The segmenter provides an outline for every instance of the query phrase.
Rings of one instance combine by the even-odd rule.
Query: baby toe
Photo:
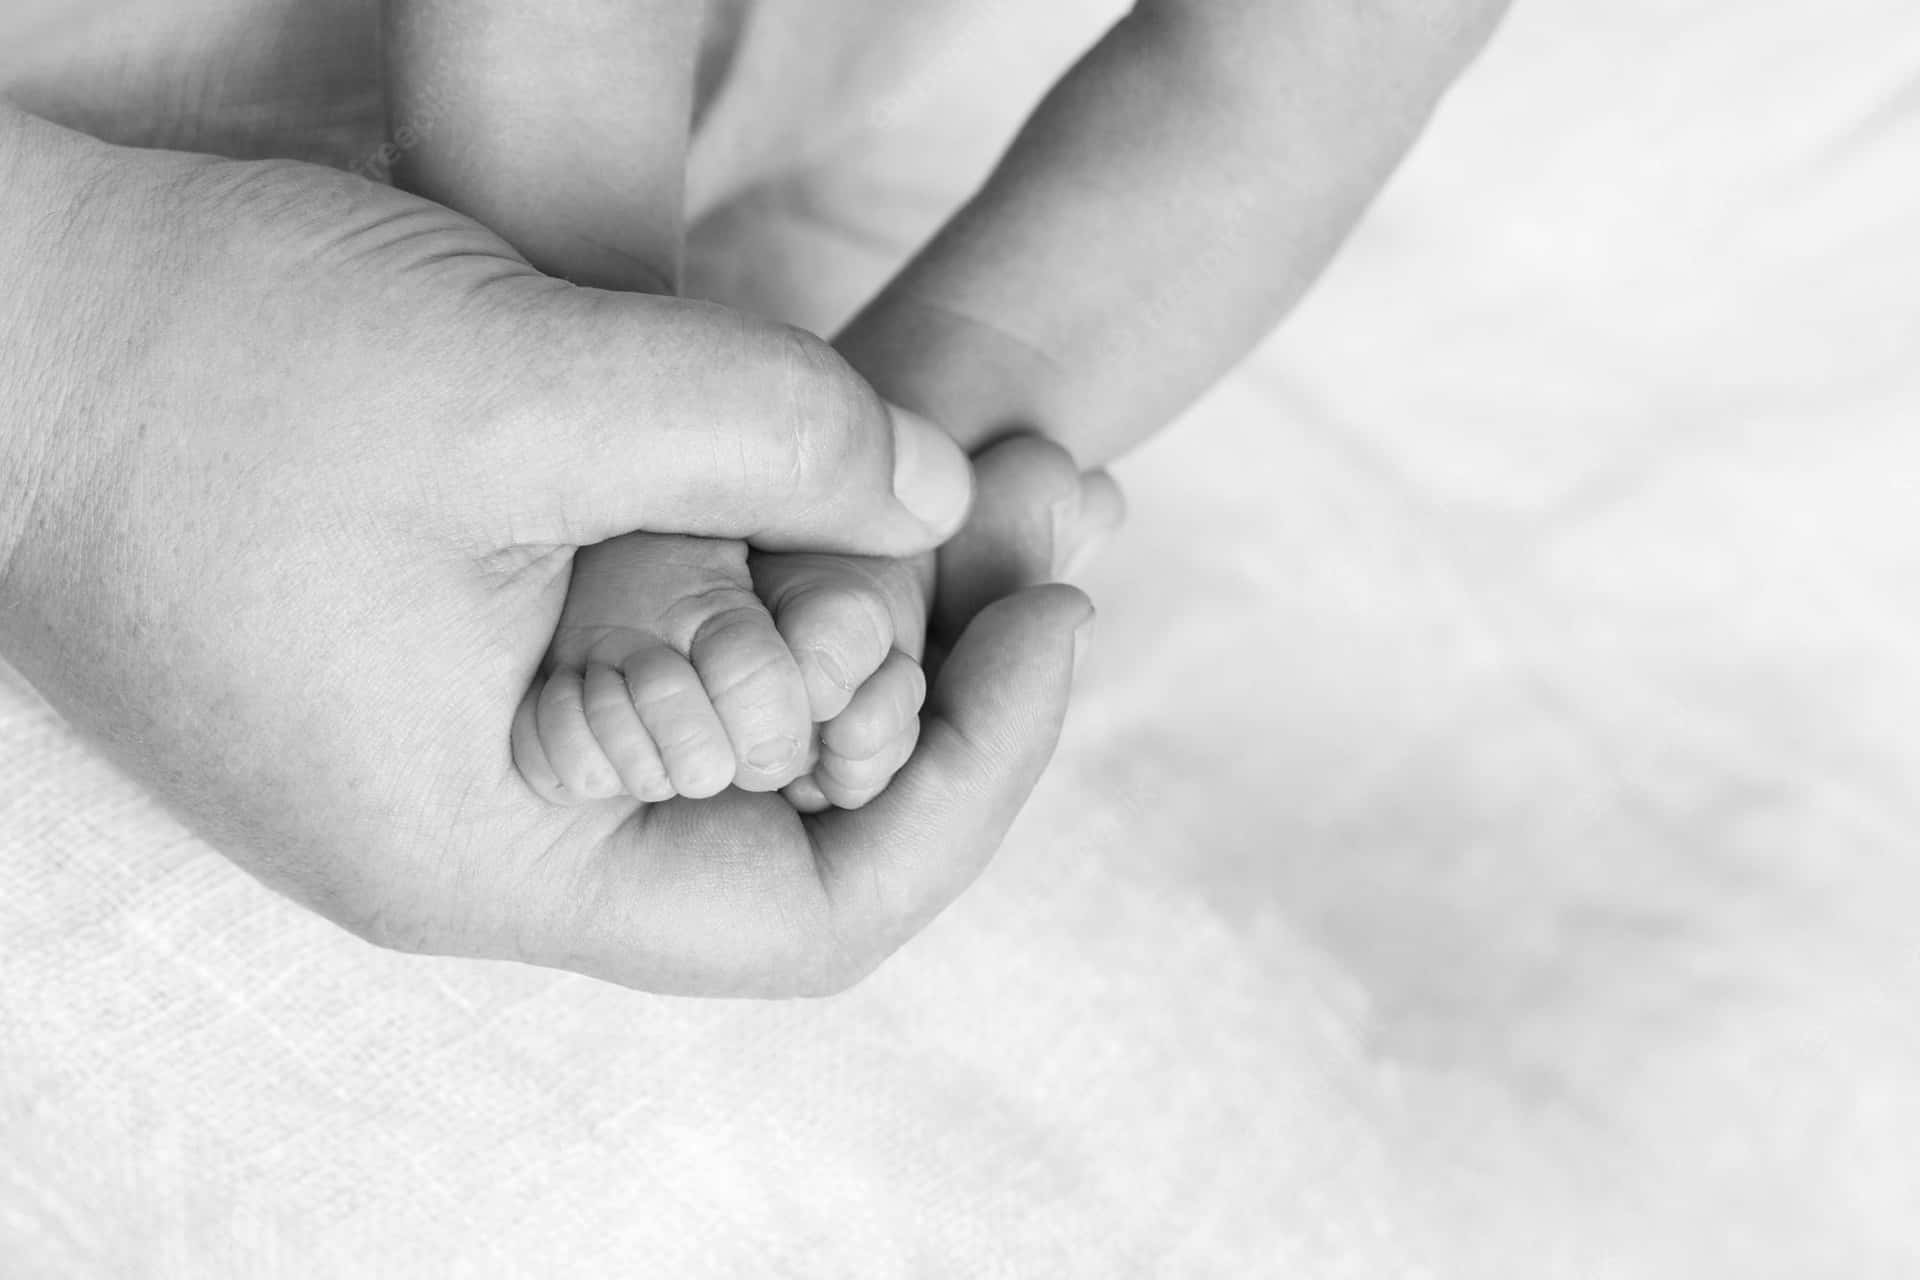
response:
[[[791,783],[782,791],[782,795],[797,812],[804,814],[820,813],[834,807],[814,774],[809,773]]]
[[[755,599],[752,604],[725,610],[707,619],[698,629],[690,647],[691,659],[732,748],[735,785],[749,791],[776,791],[801,773],[812,727],[803,680],[795,660],[765,609]]]
[[[626,680],[620,671],[603,664],[592,664],[585,671],[582,692],[586,719],[609,763],[630,795],[644,802],[655,803],[671,798],[675,793],[667,768],[651,736],[642,724]]]
[[[717,795],[732,782],[734,770],[733,750],[724,728],[693,665],[677,651],[659,645],[629,656],[623,670],[634,711],[657,751],[676,794],[697,799]]]
[[[882,792],[913,752],[920,732],[919,713],[926,695],[926,680],[918,663],[896,651],[859,691],[842,715],[823,727],[820,759],[812,775],[821,795],[836,808],[859,809]]]
[[[926,678],[919,664],[905,654],[895,651],[857,692],[843,712],[821,729],[823,761],[833,757],[843,761],[861,761],[873,758],[894,742],[909,725],[916,725],[927,691]]]
[[[994,445],[976,456],[976,503],[965,528],[940,550],[940,589],[936,603],[937,634],[956,637],[982,608],[1025,587],[1058,578],[1059,538],[1076,535],[1083,494],[1079,469],[1070,454],[1056,443],[1033,436],[1016,436]]]
[[[540,737],[537,721],[538,701],[545,682],[542,678],[532,686],[517,708],[510,735],[512,757],[516,768],[527,783],[541,798],[556,804],[572,803],[573,799],[562,785],[548,758]]]
[[[812,721],[822,724],[845,711],[857,690],[876,672],[897,643],[892,613],[880,588],[863,569],[843,557],[789,555],[759,558],[754,565],[756,585],[771,606],[776,623],[802,673]]]
[[[814,775],[822,795],[835,807],[845,810],[859,809],[881,794],[912,755],[917,744],[922,725],[916,716],[906,724],[895,738],[864,759],[854,760],[829,754],[824,756]]]
[[[535,721],[541,745],[557,781],[573,802],[607,799],[621,792],[620,779],[598,745],[584,710],[582,672],[567,667],[549,673],[537,698]]]

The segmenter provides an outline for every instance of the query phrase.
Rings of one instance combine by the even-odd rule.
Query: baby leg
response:
[[[399,151],[395,183],[477,219],[548,274],[600,289],[676,292],[683,246],[685,163],[705,5],[673,0],[386,0],[389,120]]]

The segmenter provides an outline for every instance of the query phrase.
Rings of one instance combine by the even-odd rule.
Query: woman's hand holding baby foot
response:
[[[731,786],[747,791],[781,791],[801,813],[860,808],[875,799],[910,758],[919,740],[935,562],[810,553],[752,553],[735,542],[636,535],[583,553],[546,666],[520,710],[514,733],[515,760],[536,791],[557,804],[578,804],[628,795],[643,801],[710,797]],[[940,552],[937,638],[951,642],[983,607],[1024,588],[1070,577],[1076,561],[1116,531],[1124,512],[1118,489],[1102,471],[1082,476],[1065,450],[1038,437],[1016,437],[989,448],[975,461],[978,500],[967,526]]]
[[[633,534],[583,552],[546,663],[515,718],[515,762],[534,789],[555,804],[580,804],[629,796],[647,802],[710,798],[731,786],[749,792],[780,790],[801,813],[859,809],[877,798],[914,753],[928,684],[921,662],[931,643],[939,655],[985,606],[1027,587],[1069,577],[1075,560],[1116,531],[1124,513],[1119,491],[1103,471],[1083,476],[1063,447],[1030,435],[988,447],[974,462],[978,500],[967,526],[940,552],[937,624],[929,637],[935,558],[899,560],[816,553],[747,553],[743,542]]]
[[[17,244],[65,218],[59,244],[2,272],[0,407],[20,431],[0,432],[0,653],[99,746],[243,867],[359,934],[392,948],[555,965],[653,991],[716,995],[824,994],[856,982],[955,897],[988,860],[1045,764],[1064,716],[1074,636],[1088,605],[1069,589],[1030,590],[983,613],[933,684],[916,755],[872,805],[804,820],[779,796],[730,791],[711,800],[556,809],[535,798],[508,758],[512,719],[559,623],[575,550],[640,526],[894,557],[927,551],[936,541],[898,498],[893,416],[826,346],[718,307],[570,289],[535,273],[483,229],[427,202],[324,169],[112,148],[0,107],[0,229]],[[60,351],[59,377],[37,378],[29,354]],[[322,695],[288,697],[289,671]],[[964,478],[947,497],[957,519],[968,498]],[[96,388],[102,398],[76,405],[69,386]]]

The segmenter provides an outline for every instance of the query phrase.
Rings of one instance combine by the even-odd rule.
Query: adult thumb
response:
[[[743,539],[769,550],[800,549],[883,556],[910,556],[938,546],[962,525],[972,498],[971,468],[961,450],[932,422],[884,401],[825,341],[803,331],[707,303],[581,288],[530,278],[511,282],[513,315],[488,335],[481,427],[465,437],[493,498],[509,517],[516,542],[586,545],[636,530]]]

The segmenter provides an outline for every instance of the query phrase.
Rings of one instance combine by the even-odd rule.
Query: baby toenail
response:
[[[767,773],[778,773],[790,766],[798,759],[802,748],[799,742],[789,739],[777,739],[761,744],[748,754],[746,762],[757,770]]]
[[[809,651],[810,659],[823,676],[836,688],[850,692],[854,689],[854,685],[843,664],[831,653],[824,649],[816,648]]]

